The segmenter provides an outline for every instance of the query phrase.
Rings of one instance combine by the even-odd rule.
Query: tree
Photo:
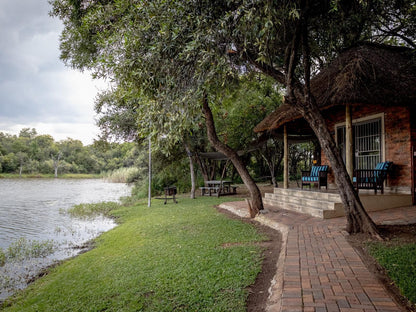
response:
[[[311,93],[310,82],[312,76],[333,57],[337,56],[341,49],[357,44],[361,40],[369,40],[380,37],[372,30],[380,25],[389,25],[389,18],[397,12],[399,0],[393,5],[383,1],[302,1],[263,1],[252,3],[243,1],[238,7],[224,15],[223,23],[228,24],[228,32],[224,39],[233,43],[235,53],[258,69],[274,78],[286,87],[285,102],[295,108],[307,121],[315,133],[334,171],[336,180],[345,209],[348,222],[347,231],[351,233],[362,232],[378,236],[377,228],[364,209],[357,194],[354,190],[336,146],[334,139],[331,135]],[[404,38],[414,41],[403,34],[402,42],[407,42]],[[257,34],[260,38],[253,40]],[[389,35],[397,35],[390,32]]]
[[[58,176],[58,170],[61,165],[61,160],[62,154],[59,150],[56,154],[57,155],[51,154],[51,156],[53,163],[54,173],[54,177],[57,178]]]
[[[217,116],[216,121],[216,125],[218,128],[218,136],[233,149],[245,154],[261,155],[260,157],[265,161],[270,172],[272,183],[277,186],[275,175],[275,166],[281,162],[275,157],[279,155],[279,144],[273,139],[267,140],[263,138],[258,138],[256,133],[253,132],[253,127],[256,125],[281,104],[282,100],[281,90],[273,79],[258,72],[253,73],[246,73],[227,89],[221,90],[217,96],[217,102],[222,104],[213,106],[213,113]],[[283,157],[282,151],[280,154]]]
[[[168,146],[180,142],[186,133],[191,130],[202,109],[206,120],[208,137],[212,146],[230,158],[252,195],[253,207],[255,212],[263,208],[260,192],[237,153],[217,139],[208,92],[219,88],[218,81],[223,88],[223,80],[218,78],[230,75],[228,60],[206,52],[216,45],[206,43],[215,40],[210,34],[198,32],[198,23],[209,26],[210,20],[204,12],[202,20],[198,18],[200,10],[204,9],[199,1],[168,1],[159,0],[148,2],[136,1],[91,1],[90,2],[54,0],[52,14],[61,18],[64,22],[65,28],[62,34],[61,47],[63,60],[75,68],[94,70],[94,76],[111,78],[115,86],[111,93],[119,103],[121,98],[128,103],[135,103],[134,108],[138,115],[139,135],[155,137],[156,132],[168,137]],[[214,17],[222,13],[222,1],[213,1],[219,6],[209,11]]]
[[[237,75],[253,70],[260,71],[274,79],[285,88],[285,102],[295,108],[306,120],[314,131],[335,173],[336,182],[339,187],[348,220],[347,232],[364,232],[377,236],[377,229],[363,208],[347,174],[341,158],[310,90],[310,79],[344,48],[350,47],[362,40],[385,40],[380,34],[390,23],[391,16],[399,16],[401,21],[413,21],[415,4],[409,0],[386,1],[356,0],[287,1],[283,0],[177,1],[76,1],[54,0],[52,14],[61,18],[65,23],[61,44],[62,58],[73,67],[93,70],[96,76],[112,78],[120,95],[132,101],[145,94],[147,101],[141,101],[137,107],[142,131],[150,133],[157,130],[167,133],[173,129],[171,137],[173,143],[183,136],[183,129],[191,129],[190,124],[202,106],[207,126],[208,136],[212,145],[231,159],[251,192],[255,209],[262,209],[262,203],[258,190],[235,151],[218,139],[211,109],[212,95],[225,86]],[[394,36],[401,43],[414,42],[412,27],[404,27],[388,32],[389,40]]]

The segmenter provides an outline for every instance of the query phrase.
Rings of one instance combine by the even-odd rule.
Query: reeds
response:
[[[138,179],[139,173],[139,169],[135,167],[129,167],[127,168],[121,168],[103,173],[103,178],[107,181],[115,183],[131,183]]]

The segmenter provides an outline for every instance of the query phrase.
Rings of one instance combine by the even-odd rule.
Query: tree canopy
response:
[[[111,79],[113,87],[106,96],[116,107],[122,100],[134,114],[139,134],[144,135],[160,133],[173,143],[182,139],[200,120],[202,107],[210,138],[217,139],[209,105],[222,105],[214,100],[221,90],[229,87],[236,78],[252,71],[264,73],[283,86],[285,93],[285,102],[293,106],[303,115],[317,135],[323,150],[331,162],[346,210],[350,232],[363,231],[375,233],[374,225],[369,219],[351,185],[333,139],[328,130],[310,91],[310,79],[343,50],[364,41],[398,44],[414,47],[416,4],[409,0],[322,0],[318,1],[300,0],[292,1],[286,0],[168,1],[164,0],[142,1],[120,0],[52,0],[52,14],[62,19],[65,26],[61,39],[62,60],[74,68],[92,70],[95,76]],[[218,149],[232,152],[217,140]]]
[[[110,144],[97,141],[94,145],[84,146],[81,141],[70,138],[57,142],[49,135],[39,135],[35,129],[25,128],[20,131],[19,136],[6,134],[0,132],[0,173],[43,174],[52,174],[54,171],[54,166],[59,166],[59,173],[83,173],[98,174],[102,172],[115,170],[124,167],[129,167],[133,165],[136,159],[134,152],[137,148],[136,144],[131,143],[115,144]],[[59,163],[54,164],[59,158]]]

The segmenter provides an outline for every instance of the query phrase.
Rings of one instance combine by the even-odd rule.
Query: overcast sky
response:
[[[22,128],[35,128],[39,134],[51,134],[57,141],[69,138],[81,140],[85,145],[91,144],[99,132],[94,121],[94,99],[98,90],[103,88],[105,84],[92,80],[89,74],[76,71],[66,67],[59,58],[59,37],[63,27],[61,21],[48,15],[50,8],[47,0],[0,0],[0,131],[12,134],[18,134]]]

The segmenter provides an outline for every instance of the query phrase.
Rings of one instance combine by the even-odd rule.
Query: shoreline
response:
[[[55,178],[54,174],[23,174],[21,175],[17,174],[4,173],[0,174],[0,179],[101,179],[103,178],[101,174],[62,174]]]
[[[0,284],[0,306],[10,297],[23,290],[40,278],[48,274],[50,270],[95,248],[95,240],[105,233],[114,229],[119,225],[113,217],[105,217],[114,221],[114,226],[111,228],[103,231],[85,241],[73,246],[67,246],[61,249],[58,249],[51,254],[43,257],[24,259],[17,261],[5,262],[7,263],[0,268],[0,279],[7,279],[6,284],[10,284],[10,286]]]

